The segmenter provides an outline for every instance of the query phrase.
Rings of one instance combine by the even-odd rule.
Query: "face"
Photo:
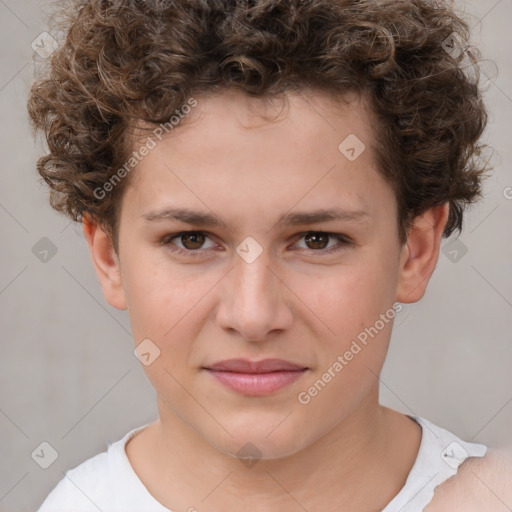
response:
[[[226,92],[201,99],[184,124],[155,146],[138,165],[124,193],[120,213],[119,244],[120,288],[117,307],[127,304],[136,345],[149,338],[152,355],[161,354],[144,369],[158,395],[161,415],[177,419],[215,448],[234,455],[248,442],[255,444],[266,459],[295,454],[337,428],[375,389],[388,347],[400,274],[406,254],[398,242],[395,194],[374,167],[372,121],[363,101],[354,96],[347,105],[321,93],[286,96],[286,103],[250,98],[240,93]],[[260,114],[279,116],[271,121]]]

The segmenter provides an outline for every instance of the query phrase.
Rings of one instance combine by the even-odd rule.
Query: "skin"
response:
[[[457,474],[436,488],[434,496],[430,504],[425,507],[424,512],[444,512],[449,511],[472,512],[490,511],[495,512],[510,512],[512,508],[512,446],[498,448],[493,448],[488,450],[484,458],[469,458],[460,466]]]
[[[115,308],[128,309],[135,345],[148,338],[160,349],[160,356],[144,369],[157,394],[159,419],[133,438],[126,448],[131,465],[151,494],[171,510],[226,511],[241,507],[252,512],[275,510],[380,510],[401,490],[416,458],[422,430],[412,419],[378,404],[378,378],[386,356],[392,328],[392,320],[305,406],[296,397],[316,382],[361,333],[397,302],[410,303],[421,299],[437,262],[442,234],[448,215],[448,204],[430,209],[415,219],[406,244],[399,245],[395,193],[376,170],[372,148],[372,114],[363,98],[353,95],[343,104],[326,93],[286,94],[286,101],[250,98],[238,92],[228,91],[213,96],[197,97],[198,105],[183,123],[143,158],[131,177],[120,206],[119,254],[115,253],[107,233],[91,219],[84,220],[84,230],[105,298]],[[266,397],[248,397],[235,393],[213,379],[202,367],[229,358],[261,359],[278,357],[309,368],[297,382]],[[366,212],[364,217],[296,226],[282,226],[277,219],[285,213],[335,207]],[[144,215],[172,206],[186,207],[219,216],[227,227],[206,227],[165,220],[149,222]],[[318,231],[345,235],[353,242],[332,253],[307,241],[305,234]],[[337,147],[350,134],[355,134],[367,147],[355,161],[349,161]],[[262,247],[262,254],[249,264],[235,250],[250,235]],[[249,468],[237,458],[237,452],[249,442],[258,448],[262,459]],[[203,246],[172,236],[183,231],[203,231],[206,235]],[[172,246],[198,251],[199,257],[171,252]],[[334,236],[325,242],[327,249],[340,243]]]

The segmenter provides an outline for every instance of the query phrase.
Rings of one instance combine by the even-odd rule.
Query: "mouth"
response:
[[[244,395],[253,396],[264,396],[274,393],[296,381],[308,371],[308,368],[291,362],[279,359],[267,359],[260,361],[253,361],[241,359],[230,359],[213,364],[202,368],[211,375],[218,381],[231,390]]]

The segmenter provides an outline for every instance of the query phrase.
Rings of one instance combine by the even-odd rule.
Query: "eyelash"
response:
[[[187,234],[202,234],[209,238],[208,233],[203,231],[181,231],[183,232],[168,234],[160,239],[160,245],[164,245],[171,251],[177,254],[196,257],[201,256],[205,251],[212,250],[212,248],[208,249],[187,250],[176,246],[170,242],[174,239]],[[336,253],[342,251],[348,246],[354,245],[354,243],[345,236],[340,234],[321,231],[308,231],[297,234],[300,235],[298,241],[308,234],[327,235],[335,238],[340,242],[338,245],[325,249],[300,249],[317,253],[330,254]]]

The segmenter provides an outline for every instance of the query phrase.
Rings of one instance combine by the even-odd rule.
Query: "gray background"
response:
[[[99,452],[133,428],[156,419],[155,395],[135,358],[127,314],[109,307],[102,296],[80,228],[49,208],[46,188],[39,182],[34,163],[42,153],[41,141],[34,142],[28,125],[25,104],[33,73],[32,41],[47,28],[44,13],[48,5],[37,1],[0,0],[2,67],[0,80],[2,180],[0,192],[0,218],[2,257],[0,276],[1,332],[1,364],[0,426],[1,432],[0,511],[34,511],[67,470]],[[490,0],[459,3],[472,15],[473,41],[492,62],[484,65],[490,120],[483,139],[495,149],[495,172],[486,184],[486,198],[469,212],[460,240],[468,250],[466,254],[455,246],[444,249],[426,295],[420,303],[406,306],[397,318],[389,356],[382,375],[381,402],[402,412],[423,416],[466,439],[497,446],[512,444],[512,271],[512,202],[503,191],[512,186],[511,158],[512,80],[510,63],[512,0]],[[59,453],[57,460],[45,471],[30,456],[43,440],[50,443]],[[45,236],[57,247],[57,253],[44,264],[31,250]],[[457,250],[458,262],[449,259],[452,249]]]

